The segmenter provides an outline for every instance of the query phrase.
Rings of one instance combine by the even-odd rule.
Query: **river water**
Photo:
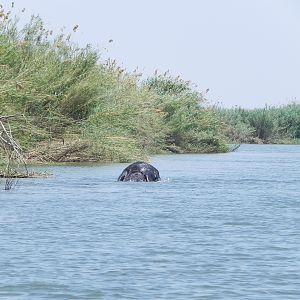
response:
[[[49,178],[20,180],[12,191],[0,191],[0,299],[213,299],[270,299],[275,300],[300,299],[300,146],[274,145],[242,145],[237,152],[225,154],[187,155],[167,155],[152,158],[151,163],[159,169],[163,181],[156,183],[133,183],[115,182],[126,164],[114,164],[42,167],[37,170],[53,173]]]

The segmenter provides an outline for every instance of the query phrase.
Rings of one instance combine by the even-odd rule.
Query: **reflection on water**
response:
[[[0,299],[7,299],[279,299],[300,299],[300,146],[244,145],[237,152],[226,154],[157,156],[150,162],[158,168],[163,180],[157,183],[126,183],[115,181],[126,164],[43,167],[39,170],[54,174],[49,178],[21,180],[15,189],[8,192],[0,191],[1,208],[0,213]]]

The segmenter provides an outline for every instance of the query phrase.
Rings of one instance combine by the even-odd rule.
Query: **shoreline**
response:
[[[61,161],[42,160],[28,159],[25,154],[24,158],[26,162],[26,166],[30,168],[31,167],[54,166],[72,166],[85,165],[87,166],[97,164],[95,165],[101,164],[105,165],[116,164],[125,164],[133,162],[138,160],[151,161],[151,157],[160,156],[187,155],[192,154],[190,155],[220,154],[224,154],[237,151],[240,146],[247,145],[270,146],[300,146],[300,141],[295,143],[239,143],[241,144],[236,143],[228,144],[229,148],[229,151],[225,152],[182,152],[178,153],[169,151],[170,152],[165,152],[155,153],[146,158],[135,159],[129,160],[123,161],[125,160],[116,161],[118,160],[102,160],[94,158],[84,160],[84,159],[77,160],[73,160],[68,157],[64,160],[63,157]],[[5,167],[3,159],[0,163],[0,178],[3,177],[3,171],[1,171],[1,163]],[[231,146],[235,146],[238,145],[237,149],[230,150],[230,145]]]

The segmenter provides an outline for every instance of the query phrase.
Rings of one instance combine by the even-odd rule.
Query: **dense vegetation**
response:
[[[0,115],[15,115],[9,125],[13,135],[25,151],[26,157],[32,161],[128,161],[147,158],[150,154],[170,152],[224,152],[229,150],[225,143],[257,143],[300,142],[300,105],[295,103],[280,107],[266,107],[262,109],[247,110],[242,108],[224,109],[208,106],[202,94],[193,88],[190,83],[167,73],[160,75],[156,74],[142,81],[140,73],[127,71],[121,68],[112,60],[102,62],[98,51],[89,46],[81,48],[70,42],[70,35],[60,34],[55,36],[51,30],[46,29],[40,17],[32,17],[31,21],[22,28],[18,24],[18,19],[0,9]]]
[[[244,109],[240,108],[230,109],[215,109],[220,117],[220,123],[224,122],[223,131],[229,140],[241,143],[299,143],[300,139],[300,104],[295,103],[291,103],[287,105],[276,107],[269,107],[253,109]]]
[[[179,78],[175,78],[168,74],[156,75],[142,81],[138,72],[129,73],[110,60],[101,63],[98,51],[89,46],[81,48],[70,42],[70,35],[53,35],[52,31],[47,30],[39,17],[32,17],[31,21],[21,29],[18,24],[18,20],[2,10],[0,14],[0,115],[15,115],[19,117],[10,122],[12,133],[25,151],[27,158],[33,161],[128,161],[147,157],[151,154],[169,151],[178,152],[219,152],[228,151],[219,128],[219,118],[215,111],[207,109],[202,94],[194,90],[189,83]]]

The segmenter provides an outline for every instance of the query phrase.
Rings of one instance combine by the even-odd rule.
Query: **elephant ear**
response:
[[[161,180],[158,170],[157,170],[154,172],[155,176],[155,181],[157,181]]]
[[[145,181],[149,182],[158,181],[159,179],[159,175],[157,178],[157,174],[154,172],[148,172],[150,171],[146,172],[144,175],[145,179]]]
[[[128,173],[127,170],[124,170],[118,178],[118,181],[124,181],[124,180]]]

